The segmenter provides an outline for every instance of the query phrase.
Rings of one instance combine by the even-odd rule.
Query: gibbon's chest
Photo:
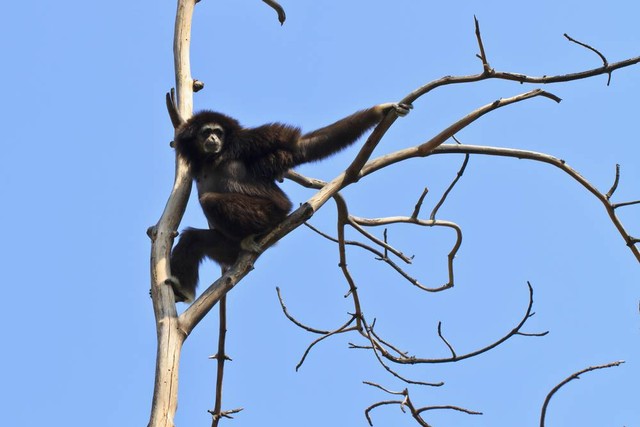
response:
[[[195,178],[197,189],[199,195],[210,192],[216,192],[220,193],[231,192],[235,192],[237,187],[248,181],[248,174],[246,166],[241,161],[227,161],[222,163],[214,165],[204,168]]]

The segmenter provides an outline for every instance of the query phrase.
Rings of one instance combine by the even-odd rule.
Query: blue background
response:
[[[173,182],[172,130],[164,104],[164,93],[174,85],[172,48],[175,2],[147,0],[95,2],[31,0],[4,4],[0,39],[3,89],[0,222],[4,229],[1,261],[6,303],[0,317],[4,330],[0,364],[4,369],[0,413],[6,426],[142,426],[148,421],[154,374],[155,326],[149,295],[149,241],[144,231],[159,218]],[[465,240],[456,260],[456,288],[439,294],[420,293],[362,251],[350,249],[349,265],[359,287],[366,317],[377,318],[377,331],[411,353],[426,357],[445,357],[449,354],[436,335],[437,321],[460,354],[493,342],[516,326],[527,305],[527,279],[535,286],[535,316],[525,325],[524,332],[552,331],[544,338],[516,337],[489,353],[456,364],[401,367],[397,371],[415,380],[447,382],[442,388],[410,388],[415,405],[453,404],[484,412],[480,417],[445,411],[426,413],[433,425],[496,426],[535,426],[547,391],[571,373],[591,365],[625,359],[621,367],[589,374],[558,392],[549,409],[548,425],[639,426],[638,384],[640,369],[638,264],[597,200],[567,176],[545,164],[476,156],[438,216],[462,225]],[[567,73],[601,66],[598,56],[563,39],[563,32],[600,49],[612,62],[640,54],[639,3],[626,1],[455,2],[354,0],[282,1],[289,20],[280,28],[274,11],[259,1],[204,0],[197,5],[192,37],[192,74],[207,85],[195,98],[195,107],[225,111],[249,127],[279,120],[313,130],[363,107],[399,99],[431,79],[480,72],[472,15],[479,17],[489,60],[496,69],[536,75]],[[245,408],[229,425],[365,426],[363,410],[374,402],[393,397],[361,383],[366,379],[399,391],[406,386],[388,375],[367,351],[347,349],[349,340],[364,344],[357,336],[337,336],[318,345],[297,374],[293,369],[312,337],[284,319],[274,289],[280,286],[289,309],[302,321],[327,330],[343,324],[351,310],[335,246],[302,227],[262,256],[253,272],[229,296],[228,353],[233,359],[226,372],[224,409]],[[465,143],[537,150],[565,159],[605,193],[613,181],[616,162],[623,167],[615,202],[640,198],[640,152],[638,134],[640,67],[616,71],[608,88],[605,76],[545,88],[564,99],[560,105],[540,97],[493,112],[457,135]],[[372,176],[345,191],[353,215],[366,216],[409,215],[424,186],[430,189],[422,213],[426,216],[459,168],[463,156],[445,155],[403,163]],[[537,87],[508,82],[493,81],[442,88],[416,102],[412,114],[397,122],[374,154],[379,155],[421,143],[478,106]],[[213,312],[184,344],[177,426],[209,426],[214,397],[215,363],[206,357],[216,352],[217,320]],[[454,238],[447,230],[404,227],[390,230],[392,244],[417,257],[409,270],[433,287],[446,282],[446,257]],[[356,152],[354,147],[327,161],[299,169],[308,175],[328,180],[340,172]],[[396,406],[373,411],[375,426],[416,425]],[[311,223],[335,235],[335,209],[330,201]],[[640,211],[637,206],[618,211],[630,233],[640,235]],[[181,226],[206,225],[193,196]],[[283,186],[296,206],[314,193],[287,181]],[[208,262],[201,271],[204,284],[215,279],[218,268]]]

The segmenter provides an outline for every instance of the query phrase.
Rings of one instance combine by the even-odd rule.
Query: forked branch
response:
[[[422,413],[427,411],[436,410],[452,410],[472,415],[482,415],[482,413],[457,406],[449,405],[433,405],[416,408],[411,400],[408,389],[406,388],[401,391],[391,391],[375,383],[365,381],[363,383],[379,389],[391,395],[401,396],[403,400],[389,400],[377,402],[370,406],[365,411],[365,416],[370,426],[374,426],[370,413],[374,409],[382,406],[391,405],[398,405],[403,413],[406,413],[405,408],[408,408],[411,415],[418,424],[423,427],[430,427],[431,425],[423,418]]]

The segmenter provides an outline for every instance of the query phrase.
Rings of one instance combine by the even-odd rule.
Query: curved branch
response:
[[[469,155],[465,155],[465,157],[461,167],[458,172],[455,178],[451,183],[444,193],[439,201],[435,206],[432,211],[430,217],[431,220],[435,220],[436,213],[443,204],[448,196],[459,180],[463,175],[468,163],[469,159]],[[454,139],[456,137],[452,136]]]
[[[487,352],[503,343],[512,337],[517,335],[532,336],[544,336],[548,332],[533,334],[527,334],[519,332],[529,318],[533,316],[532,312],[533,300],[533,289],[530,283],[527,282],[529,293],[529,303],[525,313],[520,322],[510,331],[501,338],[493,343],[475,351],[461,355],[457,355],[451,344],[441,336],[441,330],[439,325],[439,334],[448,347],[453,356],[450,357],[437,359],[421,358],[413,356],[395,356],[390,353],[379,345],[376,346],[373,340],[369,336],[377,356],[378,350],[381,356],[390,361],[399,364],[434,364],[455,362],[474,357],[480,354]]]
[[[278,15],[278,19],[281,25],[283,25],[286,19],[286,14],[284,9],[280,4],[273,0],[262,0],[264,3],[268,5],[276,11]]]
[[[490,155],[532,160],[550,164],[560,169],[566,173],[596,197],[604,206],[611,220],[618,230],[627,245],[635,257],[640,263],[640,251],[634,242],[634,240],[625,228],[617,216],[615,210],[620,204],[615,205],[610,202],[606,194],[601,193],[599,190],[563,160],[557,158],[546,154],[524,150],[464,145],[448,145],[440,147],[431,154],[452,153],[462,153]]]
[[[604,206],[611,220],[638,261],[640,261],[640,251],[635,244],[639,242],[628,233],[615,213],[616,208],[625,205],[621,203],[613,204],[607,199],[606,195],[602,193],[594,186],[563,160],[547,154],[526,150],[470,145],[441,145],[431,150],[427,148],[433,146],[433,139],[415,147],[412,147],[382,156],[371,161],[362,169],[361,178],[383,168],[410,158],[425,157],[437,154],[449,154],[453,153],[464,154],[476,154],[524,159],[546,163],[554,166],[565,172],[596,197]],[[631,202],[627,204],[634,204],[637,202]]]
[[[599,56],[603,63],[603,66],[607,67],[608,63],[608,62],[605,56],[600,52],[598,50],[587,44],[579,41],[571,37],[566,33],[564,33],[564,37],[568,40],[579,45],[588,49],[595,53]]]
[[[489,79],[496,79],[514,81],[521,83],[542,84],[549,84],[579,80],[604,74],[611,74],[613,71],[640,63],[640,56],[613,63],[600,67],[588,70],[562,75],[536,77],[518,73],[505,72],[492,70],[489,72],[483,72],[479,74],[463,76],[445,76],[441,78],[430,82],[415,90],[408,95],[399,102],[411,104],[417,99],[437,88],[452,84],[459,84],[476,82]]]
[[[277,294],[281,308],[285,316],[293,323],[300,328],[312,333],[326,335],[330,333],[330,331],[317,329],[304,324],[299,321],[289,313],[287,308],[281,295],[280,288],[276,287]]]
[[[454,286],[454,273],[453,262],[462,242],[462,231],[458,225],[451,221],[437,220],[421,220],[410,217],[401,217],[403,216],[370,219],[351,216],[352,220],[359,225],[372,226],[379,226],[400,223],[405,223],[428,227],[446,227],[455,230],[456,234],[456,241],[453,247],[447,256],[448,260],[448,282],[440,287],[434,288],[429,288],[424,286],[417,280],[408,275],[394,263],[388,261],[388,264],[398,271],[402,276],[415,286],[427,292],[439,292],[450,288]]]
[[[404,382],[409,384],[429,386],[436,387],[440,387],[444,385],[444,382],[431,383],[411,380],[402,376],[387,365],[382,359],[383,357],[393,362],[400,358],[398,358],[391,356],[386,349],[385,350],[376,339],[373,332],[373,325],[369,326],[364,318],[361,320],[364,325],[364,331],[360,331],[360,334],[370,341],[371,347],[366,347],[372,350],[377,360],[382,367],[393,376]],[[352,344],[351,348],[362,348]],[[412,359],[411,357],[406,359]]]
[[[608,364],[589,367],[573,374],[554,387],[549,393],[546,397],[541,411],[540,427],[545,427],[545,421],[547,408],[550,401],[553,396],[558,390],[571,381],[575,379],[579,379],[580,375],[591,371],[613,367],[619,366],[625,362],[623,361],[616,361]]]

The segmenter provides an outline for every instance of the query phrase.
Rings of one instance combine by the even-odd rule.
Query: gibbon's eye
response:
[[[206,126],[201,129],[200,134],[202,137],[206,138],[212,134],[214,130],[213,128]]]
[[[220,126],[216,125],[209,124],[202,127],[200,131],[200,136],[205,139],[211,136],[212,135],[214,135],[221,139],[224,135],[224,131]]]

